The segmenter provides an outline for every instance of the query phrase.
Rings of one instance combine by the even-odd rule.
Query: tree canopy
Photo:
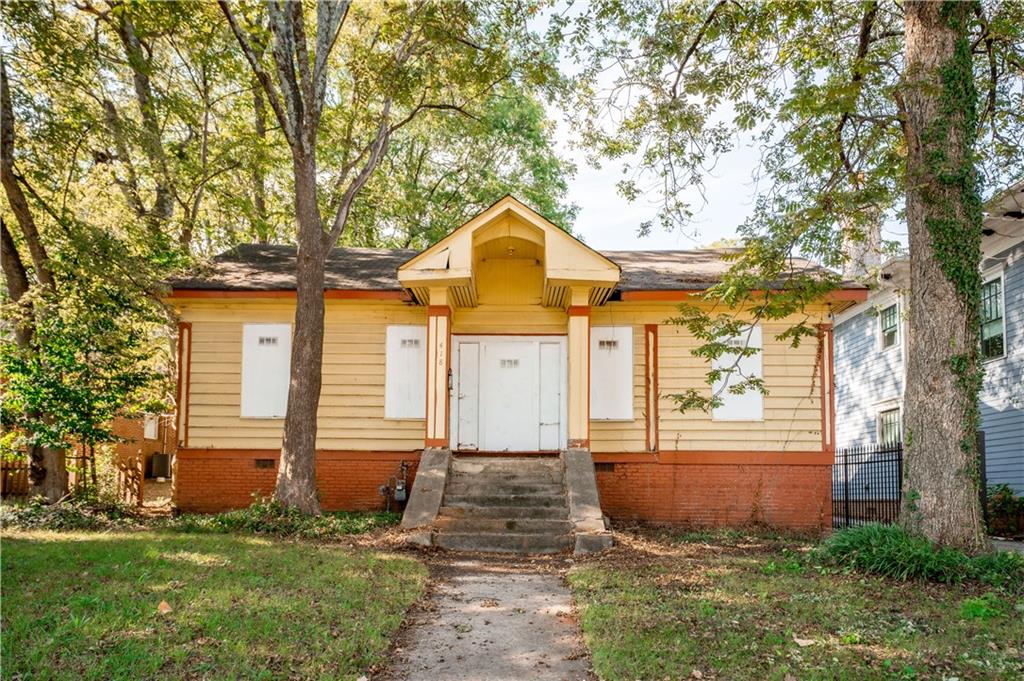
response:
[[[9,2],[2,16],[5,44],[4,229],[5,313],[23,333],[3,338],[4,427],[17,427],[30,447],[66,446],[73,440],[104,438],[110,417],[171,403],[166,377],[173,375],[172,319],[161,301],[163,279],[197,261],[242,242],[298,243],[289,137],[248,58],[269,64],[275,47],[269,25],[276,4],[229,4],[254,53],[245,55],[224,13],[212,3],[85,0],[65,3]],[[376,130],[383,91],[408,124],[396,127],[379,160],[387,171],[368,175],[366,189],[352,194],[351,219],[339,243],[369,246],[426,246],[478,209],[509,193],[521,194],[570,229],[575,210],[564,201],[573,166],[557,156],[541,100],[545,66],[538,59],[530,74],[512,63],[525,64],[525,41],[516,46],[501,36],[510,24],[524,37],[523,24],[508,21],[520,7],[490,4],[445,7],[429,4],[351,7],[330,53],[318,158],[335,180],[321,186],[320,207],[326,215],[343,198],[345,179],[364,157],[366,134]],[[398,67],[391,51],[412,26],[414,58]],[[420,104],[428,117],[408,116]],[[438,96],[421,101],[425,86]],[[317,10],[306,17],[315,28]]]

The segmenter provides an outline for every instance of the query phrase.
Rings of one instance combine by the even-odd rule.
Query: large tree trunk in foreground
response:
[[[326,251],[316,195],[316,178],[315,161],[311,157],[295,151],[294,158],[296,216],[298,224],[298,245],[296,275],[296,305],[291,354],[290,380],[282,448],[274,498],[287,506],[296,508],[308,513],[319,513],[320,509],[316,486],[316,455],[317,415],[322,383],[322,356],[324,332],[324,272]]]
[[[906,55],[907,215],[910,251],[910,303],[906,337],[908,362],[905,395],[906,449],[902,524],[938,543],[976,552],[987,547],[979,500],[980,473],[976,436],[979,421],[977,400],[980,383],[979,324],[981,213],[972,155],[975,133],[975,100],[967,27],[972,9],[971,3],[914,1],[906,4]]]

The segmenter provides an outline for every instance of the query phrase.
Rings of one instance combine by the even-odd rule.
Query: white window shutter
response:
[[[388,325],[386,332],[386,347],[385,418],[400,419],[425,419],[426,383],[426,326],[406,325]]]
[[[729,392],[729,386],[738,384],[750,378],[762,378],[762,352],[740,358],[737,364],[737,353],[725,353],[713,362],[713,369],[722,369],[735,368],[734,372],[725,374],[713,384],[713,392],[722,399],[722,405],[712,409],[713,420],[730,421],[759,421],[763,419],[763,396],[758,390],[748,388],[743,394],[737,395]],[[761,326],[756,325],[727,341],[731,345],[738,347],[763,348]]]
[[[633,395],[633,330],[631,326],[593,326],[590,331],[590,418],[594,420],[634,420]]]
[[[286,410],[290,375],[291,324],[244,324],[243,329],[241,415],[247,418],[284,418]]]

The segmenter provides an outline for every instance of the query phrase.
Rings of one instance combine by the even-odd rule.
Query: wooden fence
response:
[[[27,461],[21,460],[6,460],[0,461],[0,495],[4,499],[27,499],[29,492],[29,466]]]
[[[144,464],[141,456],[115,460],[117,491],[119,498],[127,504],[142,506],[144,496]],[[27,459],[0,460],[0,495],[5,501],[25,501],[30,497],[29,464]],[[78,491],[94,483],[91,456],[75,454],[65,457],[68,471],[68,491]]]

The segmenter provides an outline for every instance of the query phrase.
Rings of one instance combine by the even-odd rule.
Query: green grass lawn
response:
[[[795,540],[747,537],[734,533],[710,535],[678,535],[638,536],[610,554],[571,570],[569,578],[598,676],[603,679],[717,678],[722,679],[857,679],[1021,678],[1024,673],[1024,597],[973,586],[950,587],[917,582],[905,583],[871,576],[824,573],[802,558],[805,547]]]
[[[2,544],[2,678],[46,679],[319,678],[354,678],[381,661],[408,607],[422,594],[428,576],[424,567],[413,560],[336,546],[238,536],[173,532],[63,533],[40,532],[5,532]],[[172,609],[164,615],[157,610],[162,600]]]

